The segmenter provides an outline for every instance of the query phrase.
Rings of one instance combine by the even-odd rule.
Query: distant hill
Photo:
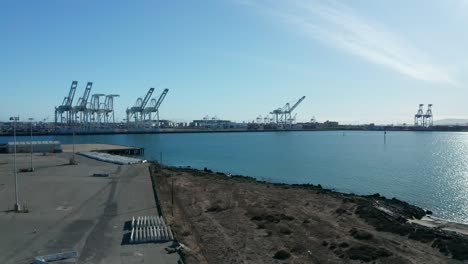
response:
[[[440,120],[436,120],[434,121],[434,125],[467,125],[468,123],[468,119],[442,119]]]

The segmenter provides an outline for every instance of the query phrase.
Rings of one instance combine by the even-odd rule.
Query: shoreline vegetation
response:
[[[165,217],[171,226],[179,242],[186,246],[182,252],[188,263],[278,263],[285,259],[290,263],[355,263],[364,262],[387,263],[458,263],[468,259],[468,225],[449,222],[430,217],[430,212],[395,198],[389,199],[378,194],[362,195],[343,193],[323,188],[319,185],[307,184],[287,184],[259,181],[252,177],[237,175],[227,175],[223,173],[182,167],[167,167],[153,163],[150,168],[160,206]]]

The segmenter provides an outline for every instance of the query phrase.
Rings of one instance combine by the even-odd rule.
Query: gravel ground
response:
[[[292,186],[258,182],[248,177],[229,177],[225,175],[189,169],[165,168],[154,166],[154,175],[163,212],[180,242],[188,246],[190,250],[185,251],[187,263],[390,263],[463,263],[439,252],[436,236],[432,230],[421,229],[406,222],[403,217],[409,217],[414,214],[421,218],[421,209],[397,200],[386,199],[377,195],[367,196],[348,195],[322,189],[318,186]],[[174,205],[172,205],[172,181],[174,185]],[[388,215],[390,210],[395,213]]]

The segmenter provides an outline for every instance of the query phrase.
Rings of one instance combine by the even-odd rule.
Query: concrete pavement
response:
[[[164,249],[169,243],[161,244],[152,243],[133,245],[125,244],[126,221],[131,221],[132,216],[145,215],[158,215],[155,203],[147,164],[127,165],[123,166],[106,163],[77,156],[78,165],[67,165],[71,154],[67,153],[46,155],[34,154],[35,171],[31,173],[18,173],[20,200],[29,209],[29,213],[15,213],[10,211],[14,204],[14,184],[12,155],[6,154],[0,156],[0,263],[31,263],[35,256],[74,250],[79,254],[78,263],[176,263],[179,258],[177,254],[167,255]],[[29,164],[29,155],[21,153],[18,157],[18,168],[27,168]],[[91,177],[95,173],[109,173],[110,177]]]

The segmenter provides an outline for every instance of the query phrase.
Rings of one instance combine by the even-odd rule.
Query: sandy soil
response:
[[[229,177],[225,175],[188,169],[162,168],[155,166],[154,173],[161,207],[180,242],[188,246],[190,250],[185,252],[188,263],[360,263],[364,262],[379,263],[464,263],[453,258],[452,254],[461,259],[465,257],[464,247],[459,252],[451,248],[446,241],[462,241],[458,244],[468,243],[467,237],[456,236],[457,240],[453,240],[452,233],[436,233],[428,228],[406,222],[405,218],[422,218],[421,209],[394,199],[386,199],[378,195],[370,196],[348,195],[322,189],[318,186],[294,186],[257,182],[248,177]],[[172,184],[173,182],[174,204],[172,205]]]
[[[468,227],[466,224],[450,222],[444,220],[429,216],[425,216],[421,219],[410,219],[409,222],[417,224],[424,226],[443,230],[447,231],[451,231],[466,235],[468,236]]]

